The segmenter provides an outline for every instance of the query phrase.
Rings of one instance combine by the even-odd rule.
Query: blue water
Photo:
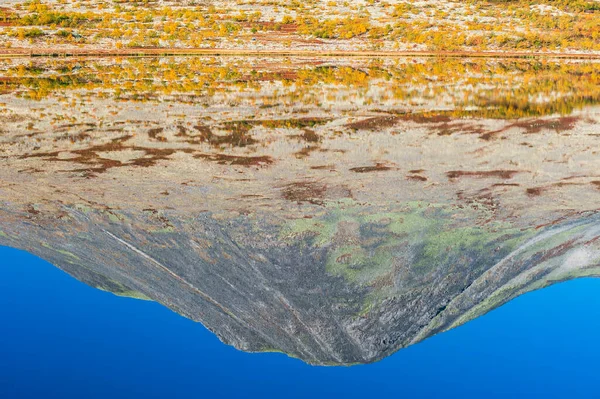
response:
[[[600,280],[587,279],[565,283],[520,297],[507,305],[461,327],[404,350],[376,364],[363,366],[330,368],[312,367],[280,354],[246,354],[225,345],[199,324],[187,320],[155,303],[122,298],[86,286],[45,262],[27,253],[7,248],[0,248],[0,398],[278,398],[504,398],[600,398],[600,340],[597,335],[600,325]]]

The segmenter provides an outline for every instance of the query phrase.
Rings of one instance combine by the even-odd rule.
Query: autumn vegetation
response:
[[[370,0],[354,2],[313,0],[281,2],[275,0],[217,1],[206,3],[160,3],[156,1],[118,1],[100,0],[76,2],[64,0],[47,1],[34,0],[0,10],[0,42],[6,47],[49,46],[70,46],[100,48],[318,48],[453,51],[517,51],[600,52],[600,2],[593,0],[476,0],[458,1],[440,0],[428,2],[418,1],[378,1]]]
[[[366,108],[394,104],[387,112],[403,112],[407,110],[431,109],[430,103],[443,110],[435,113],[458,117],[513,118],[569,113],[584,106],[600,104],[600,64],[595,61],[547,61],[470,59],[431,59],[375,60],[362,64],[331,63],[315,66],[294,64],[289,60],[276,63],[272,60],[233,58],[226,61],[212,57],[191,57],[187,58],[132,58],[109,60],[70,61],[47,59],[29,62],[4,60],[0,65],[0,91],[36,100],[65,97],[78,93],[85,98],[87,92],[94,96],[126,101],[172,101],[205,105],[207,100],[222,101],[232,106],[280,107],[291,106],[302,109],[327,109],[327,102],[352,107]]]

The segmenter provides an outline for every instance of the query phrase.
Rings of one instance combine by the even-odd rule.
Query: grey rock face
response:
[[[136,228],[138,215],[124,215],[118,224],[96,214],[69,210],[68,221],[25,221],[3,225],[2,244],[22,248],[48,260],[76,278],[92,286],[120,294],[148,298],[161,303],[184,316],[203,323],[224,342],[246,351],[280,351],[314,364],[348,364],[372,362],[437,333],[461,324],[488,311],[525,292],[560,281],[584,275],[598,275],[600,220],[597,215],[587,215],[532,232],[502,232],[482,237],[459,237],[439,254],[426,249],[428,240],[438,241],[445,231],[420,236],[418,241],[406,236],[393,245],[373,244],[373,236],[363,233],[361,246],[342,245],[346,254],[338,256],[339,247],[335,243],[316,244],[314,236],[272,239],[274,224],[260,226],[261,222],[243,217],[223,223],[203,214],[183,225],[176,225],[173,232],[150,233]],[[332,257],[351,257],[364,250],[373,258],[368,265],[341,263],[351,274],[338,273],[332,269]],[[394,233],[384,233],[378,237],[389,242],[396,239]],[[359,278],[359,267],[367,267],[369,275]],[[367,223],[358,227],[364,231],[378,227]],[[371,268],[386,268],[375,274]],[[426,270],[418,265],[431,262]],[[9,218],[25,218],[14,214]]]

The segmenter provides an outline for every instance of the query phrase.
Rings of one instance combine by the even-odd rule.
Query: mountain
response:
[[[599,243],[598,86],[595,62],[409,59],[377,62],[320,58],[287,63],[275,58],[206,58],[127,59],[72,59],[0,60],[2,79],[0,153],[0,244],[22,249],[39,256],[91,286],[120,295],[152,300],[206,326],[226,343],[249,352],[280,351],[315,365],[344,365],[373,362],[428,337],[467,322],[528,291],[573,278],[598,275]]]

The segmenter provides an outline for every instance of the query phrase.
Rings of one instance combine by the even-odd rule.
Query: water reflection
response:
[[[470,320],[527,291],[567,279],[598,274],[600,224],[596,214],[600,184],[598,155],[600,80],[598,61],[427,59],[373,60],[190,57],[155,59],[8,59],[0,61],[0,164],[0,244],[26,249],[92,286],[122,295],[154,300],[191,319],[200,321],[226,342],[246,351],[281,351],[314,364],[349,364],[375,361],[409,345]]]

